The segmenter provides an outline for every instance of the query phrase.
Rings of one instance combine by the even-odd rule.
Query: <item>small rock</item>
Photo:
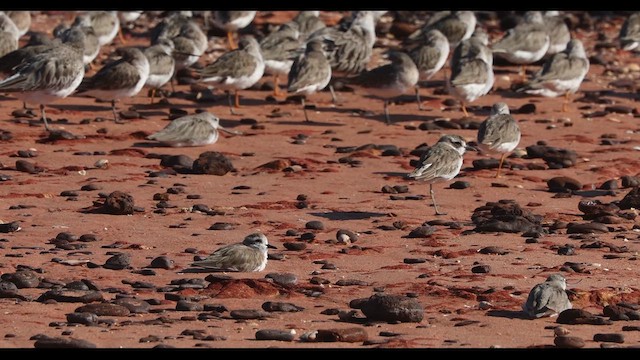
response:
[[[453,189],[465,189],[470,187],[471,186],[470,183],[466,181],[461,181],[459,180],[452,183],[451,183],[449,187]]]
[[[346,244],[348,245],[357,241],[358,239],[358,235],[350,230],[341,229],[337,231],[336,235],[336,239],[339,243]]]
[[[585,341],[582,339],[578,337],[570,336],[556,336],[554,339],[554,343],[557,347],[562,348],[581,348],[585,346]]]
[[[316,230],[324,230],[324,224],[320,221],[310,221],[305,224],[305,228],[307,229]]]
[[[412,230],[407,236],[409,238],[426,238],[433,234],[436,230],[436,228],[432,226],[428,225],[424,225],[419,227]]]
[[[40,284],[40,279],[37,273],[33,271],[29,270],[22,270],[14,273],[10,273],[2,274],[1,279],[14,284],[18,289],[25,288],[35,288]]]
[[[266,329],[258,330],[255,334],[256,340],[266,340],[287,341],[293,341],[296,333],[295,330],[284,330]]]
[[[176,304],[176,311],[203,311],[205,307],[201,304],[185,300],[179,300]]]
[[[472,266],[471,272],[474,273],[488,273],[491,271],[491,267],[488,265],[477,265],[473,267]]]
[[[103,267],[107,269],[117,270],[121,270],[126,268],[130,266],[131,259],[131,255],[127,253],[121,253],[114,255],[108,259],[107,259]]]
[[[222,176],[229,172],[235,170],[231,162],[226,156],[221,153],[217,152],[208,151],[200,154],[198,159],[193,162],[193,171],[198,174],[206,174],[213,175]]]
[[[241,309],[243,310],[233,310],[230,312],[230,316],[234,319],[242,319],[246,320],[253,319],[263,319],[269,317],[269,313],[266,312],[261,310]]]
[[[89,341],[78,339],[69,338],[69,339],[54,337],[44,337],[37,340],[34,344],[34,348],[97,348],[97,346]]]
[[[146,301],[136,299],[132,298],[121,298],[115,300],[114,303],[121,306],[125,307],[131,313],[136,314],[140,314],[149,313],[150,308],[150,304]]]
[[[262,304],[262,309],[269,312],[296,312],[303,311],[304,308],[295,305],[291,303],[281,302],[276,302],[268,301]]]
[[[285,286],[293,286],[297,284],[298,283],[298,279],[296,275],[291,273],[270,273],[266,275],[265,274],[265,278],[273,280],[276,284],[279,284]]]
[[[173,268],[174,264],[173,260],[171,260],[166,256],[160,256],[155,258],[154,258],[151,263],[148,267],[149,268],[171,269]]]
[[[103,208],[104,212],[111,214],[118,215],[129,215],[134,213],[134,201],[132,196],[126,193],[119,191],[115,191],[108,195],[104,203]]]
[[[620,343],[624,343],[624,336],[623,334],[611,333],[596,333],[598,334],[594,334],[593,340],[599,342],[607,342]]]
[[[351,327],[353,328],[336,329],[318,330],[315,336],[315,341],[320,342],[348,342],[352,343],[359,342],[364,342],[369,338],[365,329],[360,327]]]
[[[582,224],[573,223],[569,224],[567,228],[567,234],[579,234],[602,233],[608,233],[609,231],[608,227],[604,224],[598,223],[592,222],[594,223],[580,223]]]
[[[582,188],[582,184],[579,181],[569,177],[563,176],[561,177],[555,177],[547,181],[547,184],[550,192],[567,192],[580,190]]]
[[[422,321],[424,314],[424,309],[417,300],[402,296],[394,295],[389,295],[377,293],[371,296],[362,306],[361,310],[368,319],[373,320],[378,320],[390,322],[400,321],[401,322],[418,322]]]
[[[41,295],[36,301],[40,302],[44,302],[48,300],[54,300],[58,302],[72,302],[88,303],[100,301],[104,300],[101,292],[91,290],[87,291],[77,290],[49,290]]]
[[[92,303],[79,307],[74,310],[77,313],[91,313],[100,316],[128,316],[131,312],[125,307],[120,305],[107,303]]]
[[[96,314],[87,312],[76,312],[72,313],[66,314],[66,318],[68,323],[74,323],[86,325],[90,326],[97,324],[98,320],[98,316]]]

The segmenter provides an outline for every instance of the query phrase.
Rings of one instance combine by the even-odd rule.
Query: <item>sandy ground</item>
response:
[[[409,153],[423,143],[433,145],[442,134],[452,133],[474,142],[477,130],[450,126],[464,117],[459,106],[443,104],[452,97],[442,93],[442,72],[422,91],[426,111],[419,111],[410,94],[390,107],[393,125],[385,125],[381,101],[350,92],[339,92],[340,105],[333,106],[328,91],[310,97],[312,123],[305,123],[300,105],[279,98],[274,102],[268,89],[243,91],[239,116],[230,115],[225,94],[214,90],[215,101],[199,102],[171,96],[168,104],[150,105],[146,91],[118,103],[119,111],[133,107],[141,116],[118,125],[112,121],[109,104],[78,96],[68,97],[47,108],[53,127],[85,137],[77,140],[42,141],[48,136],[39,122],[10,115],[23,104],[8,96],[0,99],[0,128],[13,136],[0,142],[0,173],[11,177],[0,185],[0,217],[4,222],[19,221],[22,230],[0,235],[0,273],[9,274],[24,266],[34,269],[42,283],[64,284],[85,279],[97,287],[106,303],[124,296],[151,302],[150,312],[120,316],[99,316],[102,321],[90,326],[67,323],[67,316],[83,303],[35,300],[48,290],[45,286],[17,290],[23,299],[1,298],[0,348],[32,348],[35,334],[85,340],[101,348],[149,348],[155,346],[237,348],[514,348],[554,346],[555,318],[523,319],[519,311],[531,288],[552,273],[564,273],[574,307],[602,316],[604,307],[623,300],[640,305],[637,220],[619,218],[603,232],[576,238],[563,227],[532,242],[520,233],[475,233],[471,217],[475,208],[503,199],[515,200],[521,207],[543,217],[544,228],[558,222],[586,222],[577,206],[582,200],[619,201],[631,190],[621,186],[620,177],[640,174],[637,93],[610,85],[614,80],[639,78],[639,57],[608,47],[594,48],[597,43],[614,42],[624,18],[614,17],[595,26],[607,39],[597,39],[596,31],[576,30],[573,35],[583,40],[589,55],[599,54],[605,65],[593,63],[576,100],[587,91],[602,91],[596,101],[571,103],[567,112],[561,112],[562,100],[516,95],[509,88],[519,69],[514,66],[496,66],[496,90],[471,105],[471,122],[484,121],[493,102],[504,101],[514,110],[526,104],[536,105],[533,113],[515,115],[523,134],[516,156],[506,160],[512,165],[496,180],[494,169],[474,169],[472,162],[489,156],[472,151],[465,153],[463,169],[456,180],[469,182],[466,189],[451,189],[448,182],[434,186],[438,203],[448,215],[436,216],[430,203],[428,185],[405,178],[416,156]],[[181,273],[197,255],[206,255],[222,245],[237,242],[253,231],[263,231],[275,247],[265,270],[259,273],[225,273],[235,281],[213,283],[206,289],[166,289],[179,279],[205,279],[206,273]],[[222,125],[243,132],[244,136],[225,136],[207,147],[165,148],[143,138],[168,124],[170,107],[188,111],[204,108],[220,117]],[[350,301],[379,293],[409,296],[424,308],[422,321],[395,323],[368,321],[360,311],[350,308]],[[185,155],[195,159],[206,150],[226,154],[237,170],[223,176],[178,174],[156,177],[150,174],[165,169],[155,154]],[[592,349],[608,343],[593,341],[595,333],[615,333],[624,335],[622,346],[640,346],[640,332],[623,330],[623,326],[640,326],[638,319],[601,325],[562,325]],[[577,152],[576,166],[551,170],[542,159],[527,159],[525,148],[540,142]],[[132,215],[109,215],[91,211],[101,195],[118,190],[131,194],[140,210]],[[367,335],[355,342],[302,342],[299,336],[312,330],[347,329]],[[297,312],[270,312],[260,319],[237,319],[231,315],[234,310],[260,310],[267,301],[292,303],[304,309]],[[559,176],[571,177],[583,184],[580,190],[564,197],[548,191],[546,180]],[[71,241],[79,247],[60,250],[52,239],[64,231],[76,236],[94,234],[97,242]],[[295,330],[294,341],[255,340],[257,330]],[[117,251],[131,255],[130,268],[115,271],[100,266]],[[63,16],[41,14],[33,18],[32,30],[51,31]],[[175,308],[179,297],[223,311],[204,319],[209,310],[180,311]],[[155,275],[140,273],[158,256],[167,256],[175,265],[170,269],[154,269]],[[284,287],[264,280],[267,274],[294,274],[298,283]],[[424,238],[406,237],[417,226],[437,220],[434,233]],[[218,49],[199,60],[206,65],[224,49],[224,37],[211,37],[210,49]],[[335,241],[339,228],[359,233],[358,241],[349,245]],[[393,145],[399,149],[390,156],[378,147],[368,146],[346,154],[337,149],[367,145]],[[613,105],[629,106],[631,113],[604,112],[602,117],[585,116]],[[23,159],[43,169],[34,174],[16,170],[15,161]],[[593,191],[609,180],[616,180],[618,188],[608,192]],[[408,186],[407,193],[390,194],[381,190],[386,186]],[[487,246],[502,247],[503,255],[478,253]],[[558,246],[574,245],[575,255],[559,255]],[[451,127],[421,131],[419,125],[436,123]],[[582,247],[598,240],[620,248]],[[305,229],[308,221],[322,221],[324,230]],[[287,250],[285,243],[306,243],[303,250]],[[277,159],[282,163],[274,171],[260,166]],[[217,222],[229,223],[228,230],[208,230]],[[477,265],[489,265],[488,273],[474,273],[471,269]],[[200,203],[214,210],[207,213],[191,210]],[[120,42],[102,49],[103,60]],[[31,158],[16,157],[20,150],[38,155]],[[315,234],[314,240],[299,240],[306,231]],[[161,210],[158,199],[168,195],[167,207]],[[566,266],[567,262],[580,264],[580,273]],[[187,94],[191,87],[181,84],[176,90]],[[133,37],[131,43],[147,44],[146,39]],[[385,48],[376,46],[374,63]],[[99,160],[109,160],[104,168],[94,166]],[[72,266],[64,260],[89,260]],[[93,191],[80,190],[87,184],[97,185]],[[278,19],[263,15],[257,23]],[[63,191],[74,191],[76,196],[63,196]]]

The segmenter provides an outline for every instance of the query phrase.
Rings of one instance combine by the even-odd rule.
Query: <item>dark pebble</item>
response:
[[[397,193],[397,190],[391,186],[390,185],[386,185],[381,188],[382,193],[395,194]]]
[[[561,246],[557,251],[558,255],[562,255],[567,256],[576,255],[575,249],[574,247],[569,245],[564,245],[566,246]]]
[[[293,242],[284,242],[283,245],[287,250],[294,251],[298,251],[306,249],[307,245],[305,242],[300,242],[297,241]]]
[[[436,228],[432,226],[426,225],[424,225],[412,230],[407,236],[409,238],[426,238],[433,234],[436,230]]]
[[[424,258],[405,258],[403,261],[404,263],[409,264],[416,264],[425,263],[427,260]]]
[[[235,229],[235,225],[234,225],[230,223],[220,222],[216,222],[209,227],[208,230],[231,230]]]
[[[78,313],[91,313],[95,314],[99,316],[128,316],[131,312],[125,307],[120,305],[108,303],[92,303],[76,308],[74,311]]]
[[[76,312],[72,313],[66,314],[66,319],[68,323],[73,323],[87,325],[93,325],[97,324],[98,320],[98,316],[96,314],[87,312]]]
[[[624,336],[623,334],[611,333],[596,333],[598,334],[594,334],[593,341],[602,342],[624,343]]]
[[[234,319],[242,319],[246,320],[253,319],[263,319],[269,317],[269,313],[266,312],[261,310],[243,309],[241,310],[233,310],[230,312],[230,316]]]
[[[531,114],[536,112],[536,108],[535,104],[529,103],[522,105],[516,112],[516,113],[521,114]]]
[[[377,320],[391,322],[397,321],[404,322],[418,322],[422,321],[424,314],[424,310],[422,306],[417,300],[402,296],[396,295],[389,295],[378,293],[371,296],[366,302],[362,304],[361,310],[368,319],[373,320]]]
[[[45,337],[37,340],[34,344],[34,348],[97,348],[97,346],[89,341],[78,339],[69,339],[54,337]]]
[[[491,271],[491,267],[488,265],[477,265],[473,267],[472,266],[471,271],[473,273],[488,273]]]
[[[636,187],[640,186],[640,178],[635,176],[632,176],[626,175],[621,177],[622,188],[627,188]]]
[[[611,105],[606,107],[605,106],[605,111],[612,113],[626,114],[630,114],[635,110],[631,107],[622,105]]]
[[[37,273],[33,271],[29,270],[22,270],[14,273],[10,273],[2,274],[1,278],[5,281],[12,283],[19,289],[24,288],[35,288],[40,284],[40,279]]]
[[[60,193],[60,196],[67,197],[75,197],[79,196],[79,193],[76,191],[69,190],[65,190]]]
[[[310,221],[305,224],[305,228],[307,229],[316,230],[324,230],[324,225],[321,221],[317,221]]]
[[[370,284],[365,281],[360,280],[356,279],[341,279],[337,281],[336,280],[335,285],[340,286],[369,286]]]
[[[602,233],[607,233],[610,231],[606,225],[599,223],[593,222],[591,223],[572,223],[568,225],[567,230],[567,234],[581,234]]]
[[[174,168],[175,170],[182,169],[191,169],[193,165],[194,161],[193,159],[186,155],[170,155],[168,156],[163,156],[161,159],[160,165],[164,167]]]
[[[171,269],[173,268],[174,264],[173,260],[170,259],[166,256],[160,256],[155,258],[154,258],[151,263],[148,267],[150,268]]]
[[[118,215],[128,215],[134,213],[134,200],[132,196],[126,193],[119,191],[114,191],[108,195],[104,203],[103,208],[104,212],[111,214]]]
[[[298,283],[298,279],[296,275],[291,273],[270,273],[266,275],[265,274],[265,278],[273,280],[274,283],[285,286],[293,286],[297,284]]]
[[[115,300],[114,303],[118,305],[126,308],[130,313],[137,314],[148,313],[150,309],[150,305],[147,301],[130,298],[121,298]]]
[[[549,189],[549,191],[554,192],[568,192],[572,190],[575,191],[582,189],[582,183],[570,177],[563,176],[561,177],[555,177],[547,181],[547,185]]]
[[[80,281],[73,281],[71,282],[66,284],[65,287],[66,289],[75,290],[90,290],[89,288],[84,282]]]
[[[92,191],[101,190],[104,188],[100,185],[96,184],[91,183],[93,184],[87,184],[82,186],[80,190],[83,191]]]
[[[262,329],[264,330],[258,330],[255,334],[256,340],[266,340],[287,341],[293,341],[296,335],[289,330]]]
[[[44,302],[48,300],[54,300],[58,302],[72,302],[89,303],[103,300],[102,292],[89,290],[90,291],[74,290],[49,290],[41,295],[36,301],[40,302]]]
[[[204,305],[185,300],[180,300],[176,303],[176,307],[175,310],[178,311],[203,311],[204,309]]]
[[[103,267],[107,269],[116,270],[121,270],[126,268],[130,266],[131,259],[131,255],[127,253],[121,253],[114,255],[108,259],[107,259]]]
[[[491,254],[504,255],[509,253],[509,251],[497,246],[488,246],[479,250],[478,252],[482,254]]]
[[[316,337],[315,341],[320,342],[339,342],[360,343],[365,341],[369,338],[365,329],[360,327],[351,327],[353,328],[329,329],[321,329],[317,331]]]
[[[461,181],[459,180],[452,183],[451,183],[449,187],[453,189],[465,189],[469,187],[470,187],[470,183],[466,181]]]
[[[193,171],[198,174],[206,174],[213,175],[222,176],[231,171],[235,170],[229,158],[227,158],[224,154],[216,152],[208,151],[200,154],[198,159],[193,162]]]
[[[295,305],[291,303],[281,302],[276,302],[268,301],[262,304],[262,309],[269,312],[299,312],[304,310],[304,308]]]
[[[36,174],[45,170],[39,167],[38,167],[34,164],[25,160],[17,160],[15,164],[15,167],[17,171],[24,172],[31,174]]]

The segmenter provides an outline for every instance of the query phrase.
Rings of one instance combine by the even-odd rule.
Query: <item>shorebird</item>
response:
[[[245,237],[242,242],[224,246],[218,249],[205,259],[200,261],[193,261],[192,266],[205,268],[214,271],[255,272],[259,272],[264,270],[267,264],[268,248],[276,248],[269,244],[266,236],[261,233],[254,233]]]
[[[565,50],[555,55],[546,61],[541,70],[526,84],[517,90],[519,92],[525,92],[529,94],[541,95],[547,97],[556,97],[562,95],[566,96],[562,109],[563,113],[567,110],[570,94],[577,92],[584,78],[588,72],[590,64],[581,41],[577,39],[572,39],[568,44]]]
[[[119,118],[116,109],[115,102],[120,99],[134,96],[142,89],[149,75],[149,63],[146,57],[140,49],[133,47],[124,47],[116,49],[115,53],[122,58],[109,62],[103,67],[93,76],[84,80],[78,89],[77,94],[82,94],[94,97],[103,100],[111,101],[112,110],[115,122],[119,124]]]
[[[80,84],[84,76],[84,68],[82,60],[83,45],[84,41],[75,41],[64,44],[60,44],[41,47],[37,53],[24,57],[20,63],[10,70],[10,75],[0,82],[0,92],[8,92],[24,102],[39,104],[46,131],[51,131],[48,125],[45,112],[45,106],[59,99],[64,98],[73,93]]]
[[[231,90],[233,90],[235,95],[235,107],[239,108],[239,96],[238,91],[246,89],[258,82],[263,75],[265,66],[257,40],[253,36],[247,35],[241,38],[239,44],[239,48],[225,53],[212,63],[197,71],[200,77],[199,81],[213,84],[216,87],[227,91],[229,103],[230,114],[237,115],[233,110],[231,99]]]
[[[323,43],[318,39],[307,42],[305,53],[300,55],[293,63],[290,71],[288,75],[288,82],[287,86],[288,92],[307,96],[323,89],[329,84],[332,74],[331,66],[323,51]],[[302,104],[305,120],[309,122],[306,110],[305,99],[303,96]]]
[[[462,108],[465,118],[469,116],[466,109],[466,105],[487,94],[491,89],[494,83],[493,62],[493,57],[491,53],[483,42],[482,38],[473,36],[469,39],[462,41],[454,51],[451,57],[451,74],[447,81],[447,85],[449,92],[461,101]]]
[[[443,135],[428,151],[424,153],[415,169],[407,176],[417,180],[429,183],[430,193],[436,215],[447,215],[438,210],[432,184],[452,180],[459,172],[463,163],[463,155],[466,149],[466,142],[461,136],[455,135]]]
[[[202,112],[197,114],[184,116],[173,120],[163,129],[147,137],[148,140],[154,140],[171,147],[201,146],[216,143],[219,137],[219,130],[230,134],[239,135],[240,133],[226,129],[219,124],[219,119],[214,115],[208,112]]]
[[[298,25],[298,29],[301,38],[305,39],[311,34],[322,29],[326,28],[326,24],[319,18],[319,11],[301,11],[291,20]]]
[[[526,301],[522,306],[523,311],[532,319],[552,316],[556,316],[563,311],[572,308],[572,305],[568,298],[566,291],[566,280],[561,274],[555,274],[548,277],[545,282],[535,285],[531,290]]]
[[[146,48],[143,52],[149,63],[149,75],[144,85],[151,88],[151,104],[153,104],[155,93],[159,89],[172,79],[175,69],[175,60],[172,54],[174,47],[173,41],[166,38],[160,38],[156,44]]]
[[[90,26],[78,25],[66,29],[60,28],[54,29],[54,35],[64,43],[71,41],[75,41],[80,36],[79,32],[83,33],[82,37],[84,42],[83,63],[86,66],[91,66],[91,64],[100,52],[100,46],[99,41],[94,29]]]
[[[558,11],[545,11],[543,18],[550,40],[550,45],[544,57],[549,57],[554,55],[559,52],[564,51],[568,43],[571,39],[571,35],[569,29],[564,20],[560,15]]]
[[[253,21],[256,15],[257,11],[212,11],[210,17],[208,17],[213,23],[217,27],[225,31],[226,31],[229,46],[231,50],[238,48],[234,41],[233,34],[246,27]]]
[[[3,12],[0,12],[0,56],[3,56],[17,49],[18,49],[19,31],[15,24],[8,15]]]
[[[137,11],[118,11],[118,16],[120,24],[118,31],[118,35],[120,40],[122,44],[127,44],[123,34],[123,27],[132,28],[133,23],[141,16],[144,11],[139,10]]]
[[[297,22],[292,21],[281,25],[276,31],[274,31],[260,41],[260,45],[261,51],[265,65],[265,73],[274,75],[274,96],[279,96],[279,76],[288,76],[292,66],[296,51],[300,46],[301,40]]]
[[[414,62],[419,72],[419,81],[426,81],[432,78],[444,65],[448,57],[450,49],[449,43],[446,37],[437,29],[432,29],[427,32],[423,33],[418,46],[412,49],[409,54],[411,58]],[[415,88],[417,101],[419,110],[423,110],[419,92],[420,86],[418,81]]]
[[[120,22],[116,11],[88,11],[88,12],[77,15],[71,27],[78,26],[85,26],[93,28],[98,39],[100,46],[103,46],[111,43],[119,31],[120,26]]]
[[[627,51],[636,50],[638,49],[638,45],[640,45],[640,12],[635,12],[628,17],[623,24],[620,30],[619,35],[619,40],[622,48]]]
[[[356,77],[350,79],[350,84],[354,85],[370,95],[384,100],[384,110],[386,123],[391,124],[388,111],[388,104],[391,99],[397,97],[410,91],[414,90],[419,78],[419,73],[417,68],[413,61],[406,53],[393,51],[389,53],[388,58],[392,62],[362,73]]]
[[[508,31],[502,38],[492,45],[494,55],[499,56],[511,63],[521,65],[521,76],[524,80],[526,76],[526,65],[531,64],[541,59],[546,53],[550,45],[550,41],[544,21],[542,13],[538,11],[529,11],[525,13],[524,21]]]
[[[422,35],[433,29],[439,30],[447,39],[451,48],[454,48],[462,41],[470,38],[476,27],[477,21],[475,14],[471,11],[455,11],[452,13],[448,11],[437,13],[420,29],[409,35],[406,42],[418,41]]]
[[[478,145],[482,151],[489,153],[497,153],[501,155],[499,166],[495,177],[499,178],[502,165],[506,156],[514,150],[519,143],[521,136],[521,132],[517,122],[510,114],[508,105],[502,102],[498,102],[493,105],[490,116],[481,123],[477,135],[477,139]]]

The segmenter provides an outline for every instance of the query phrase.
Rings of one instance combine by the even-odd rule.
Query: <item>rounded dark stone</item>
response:
[[[17,160],[15,164],[15,167],[17,171],[24,172],[31,174],[36,174],[43,171],[43,169],[28,161],[24,160]]]
[[[496,246],[488,246],[479,250],[478,252],[482,254],[489,254],[504,255],[509,253],[509,251],[508,251],[503,248]]]
[[[567,230],[567,234],[580,234],[601,233],[607,233],[610,231],[606,225],[599,223],[593,222],[591,223],[572,223],[568,225]]]
[[[428,260],[424,258],[405,258],[403,261],[404,263],[409,264],[417,264],[424,263]]]
[[[48,300],[54,300],[58,302],[71,302],[90,303],[92,302],[103,301],[103,297],[101,292],[91,290],[87,291],[79,290],[49,290],[41,295],[37,300],[39,302],[44,302]]]
[[[452,183],[451,183],[449,187],[453,189],[465,189],[470,187],[470,183],[466,181],[463,181],[459,180]]]
[[[596,333],[598,334],[594,334],[593,340],[599,342],[607,342],[620,343],[624,343],[625,339],[623,334],[611,333]]]
[[[406,322],[418,322],[422,321],[424,314],[424,310],[422,306],[417,300],[402,296],[396,295],[389,295],[377,293],[372,296],[361,306],[361,310],[368,319],[373,320],[378,320],[391,322],[395,321]]]
[[[66,314],[66,318],[68,323],[74,323],[86,325],[93,325],[97,324],[98,320],[98,316],[96,314],[87,312],[76,312],[72,313]]]
[[[560,255],[570,256],[576,254],[575,249],[573,246],[566,245],[559,248],[558,247],[557,253]]]
[[[585,341],[581,338],[573,336],[558,336],[554,338],[554,343],[557,347],[562,348],[581,348],[585,346]]]
[[[114,300],[114,304],[125,307],[130,313],[139,314],[144,313],[148,313],[150,309],[150,305],[147,301],[130,298],[121,298]]]
[[[298,283],[298,279],[296,275],[291,273],[270,273],[266,275],[265,274],[265,278],[273,280],[275,283],[280,285],[287,286],[292,286],[297,284]]]
[[[170,155],[168,156],[163,156],[161,159],[160,165],[166,167],[177,169],[188,169],[192,168],[194,161],[193,159],[186,155]]]
[[[575,179],[564,176],[559,177],[555,177],[547,181],[547,184],[550,192],[564,192],[580,190],[582,187],[582,183]]]
[[[34,348],[97,348],[96,345],[88,341],[79,339],[51,337],[45,336],[47,337],[42,337],[36,340],[34,344]]]
[[[29,270],[22,270],[14,273],[10,273],[2,274],[1,279],[13,283],[18,289],[25,288],[35,288],[40,284],[40,279],[37,273],[33,271]]]
[[[289,330],[264,329],[256,331],[255,336],[256,340],[265,340],[286,341],[293,341],[296,335]]]
[[[204,309],[204,305],[197,303],[185,300],[179,300],[176,304],[176,311],[203,311]]]
[[[11,221],[13,222],[4,223],[0,224],[0,233],[10,233],[18,231],[21,229],[19,221]]]
[[[131,259],[131,255],[127,253],[121,253],[114,255],[108,259],[107,259],[103,267],[107,269],[117,270],[121,270],[126,268],[130,266]]]
[[[148,267],[150,268],[171,269],[173,268],[174,262],[166,256],[160,256],[155,258],[154,258],[151,263]]]
[[[235,225],[234,225],[230,223],[222,222],[216,222],[209,227],[208,230],[231,230],[235,229]]]
[[[536,112],[536,105],[532,103],[528,103],[523,105],[516,111],[518,114],[531,114]]]
[[[491,267],[488,265],[477,265],[473,267],[472,267],[471,271],[473,272],[471,273],[488,273],[491,271]]]
[[[93,303],[78,307],[74,311],[78,313],[91,313],[95,314],[99,316],[126,316],[130,314],[130,311],[125,307],[120,305],[108,303]]]
[[[626,175],[621,177],[621,183],[623,188],[637,187],[640,186],[640,178],[635,176]]]
[[[198,159],[193,162],[193,171],[198,174],[205,174],[221,176],[231,171],[235,170],[230,160],[224,155],[220,153],[208,151],[200,154]]]
[[[314,233],[310,232],[306,232],[300,235],[300,240],[305,241],[309,241],[307,242],[313,241],[316,237],[316,235]]]
[[[306,249],[307,245],[305,242],[300,242],[297,241],[293,242],[284,242],[283,245],[287,250],[294,251],[298,251]]]
[[[262,309],[269,312],[299,312],[304,310],[304,308],[293,304],[292,303],[268,301],[262,304]]]
[[[71,282],[66,284],[65,287],[66,289],[75,290],[90,290],[88,286],[82,281],[73,281]]]
[[[98,240],[98,239],[97,235],[93,234],[82,234],[78,239],[78,241],[83,242],[93,242]]]
[[[0,291],[10,291],[8,292],[16,291],[18,290],[17,286],[13,283],[8,281],[3,280],[1,281],[0,282]]]
[[[133,214],[135,210],[134,200],[132,196],[126,193],[119,191],[115,191],[108,195],[103,206],[104,212],[111,214],[118,215],[126,215]]]
[[[343,229],[341,229],[336,232],[336,240],[341,243],[345,243],[347,244],[356,242],[358,239],[358,235],[355,233],[349,230]]]
[[[409,238],[424,238],[428,237],[433,234],[436,230],[436,228],[432,226],[428,225],[423,225],[412,230],[407,236]]]
[[[320,221],[314,220],[316,221],[310,221],[305,224],[305,228],[307,229],[316,230],[324,230],[324,224]]]
[[[103,188],[101,185],[93,183],[89,184],[87,184],[82,186],[80,190],[83,191],[91,191],[102,190]]]
[[[238,310],[233,310],[230,312],[230,316],[234,319],[242,319],[246,320],[253,319],[261,319],[269,317],[269,313],[266,312],[261,310],[245,309],[242,309]]]

